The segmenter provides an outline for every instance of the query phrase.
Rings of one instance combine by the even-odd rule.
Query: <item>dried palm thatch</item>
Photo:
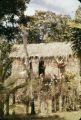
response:
[[[51,43],[47,43],[33,44],[28,44],[27,47],[28,52],[29,56],[31,56],[36,57],[34,56],[43,57],[50,57],[65,56],[72,55],[73,53],[71,47],[71,43],[61,42],[55,42]],[[12,58],[24,58],[25,56],[24,48],[23,44],[15,44],[12,48],[12,50],[10,56]]]

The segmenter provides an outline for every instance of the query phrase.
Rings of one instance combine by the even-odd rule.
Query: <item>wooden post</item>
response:
[[[13,104],[15,104],[15,91],[13,94]]]
[[[6,98],[6,115],[9,115],[9,95],[7,93]]]
[[[59,111],[62,112],[62,95],[60,93],[59,100]]]

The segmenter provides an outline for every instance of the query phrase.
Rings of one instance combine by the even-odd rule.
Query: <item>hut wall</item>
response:
[[[19,73],[23,71],[24,71],[25,67],[23,63],[23,60],[19,59],[14,59],[12,65],[12,75],[15,74]]]
[[[65,70],[71,72],[76,73],[74,74],[79,75],[80,71],[80,66],[79,59],[75,57],[73,57],[66,59],[65,63],[66,65],[66,66]],[[45,73],[46,75],[50,74],[54,74],[58,75],[59,73],[58,67],[57,64],[54,59],[52,59],[48,58],[50,59],[45,59],[45,67],[46,65]],[[33,73],[37,74],[38,72],[38,68],[39,60],[33,60],[32,64],[33,62]]]
[[[66,71],[72,72],[76,74],[77,75],[79,75],[80,69],[79,59],[75,57],[70,57],[72,58],[68,58],[65,63],[66,63]],[[46,75],[50,74],[54,74],[58,75],[59,70],[58,69],[57,64],[54,59],[49,59],[51,58],[43,60],[45,61],[45,67],[46,65],[45,73]],[[18,59],[15,59],[12,64],[12,74],[19,72],[17,73],[22,72],[25,70],[25,67],[22,60]],[[38,71],[39,59],[32,59],[33,73],[33,74],[37,76],[38,75]]]
[[[46,68],[45,72],[47,73],[45,74],[54,74],[58,75],[58,68],[56,63],[54,59],[47,59],[49,60],[45,61]]]
[[[38,71],[39,59],[33,59],[32,62],[33,74],[36,76],[38,76]]]

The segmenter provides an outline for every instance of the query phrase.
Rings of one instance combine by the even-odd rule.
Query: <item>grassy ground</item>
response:
[[[48,117],[42,116],[37,117],[39,116],[26,116],[28,117],[24,116],[12,116],[14,117],[10,116],[5,118],[5,120],[66,120],[63,118],[58,117],[60,116],[55,115],[53,116],[46,116]]]
[[[10,116],[4,120],[79,120],[81,115],[81,114],[80,110],[79,112],[73,112],[67,113],[69,112],[64,113],[66,112],[54,114],[50,116],[46,115],[48,116],[37,116],[35,115],[36,116],[31,116],[27,115],[29,116],[20,115],[14,116]]]
[[[45,114],[47,115],[45,115],[41,114],[33,116],[28,115],[27,117],[25,114],[26,114],[25,110],[25,106],[21,105],[16,105],[14,108],[14,109],[16,113],[17,115],[18,113],[17,117],[16,115],[14,119],[12,119],[12,115],[10,118],[10,120],[78,120],[81,118],[81,111],[67,112],[61,112],[53,113],[50,115]],[[10,113],[12,113],[13,107],[11,107]],[[23,114],[23,115],[19,115],[21,114]],[[7,118],[6,120],[8,120]]]
[[[73,112],[68,112],[56,113],[58,116],[62,118],[62,117],[66,120],[79,120],[81,117],[81,111],[77,111]]]

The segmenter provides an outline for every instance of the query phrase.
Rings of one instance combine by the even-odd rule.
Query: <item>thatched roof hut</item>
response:
[[[47,43],[33,44],[28,44],[27,47],[28,52],[29,56],[31,56],[36,57],[34,56],[43,57],[49,57],[64,56],[68,56],[73,54],[71,47],[71,43],[61,42],[56,42],[52,43]],[[24,48],[23,44],[15,44],[12,48],[12,50],[10,56],[12,58],[24,58],[25,56]]]

